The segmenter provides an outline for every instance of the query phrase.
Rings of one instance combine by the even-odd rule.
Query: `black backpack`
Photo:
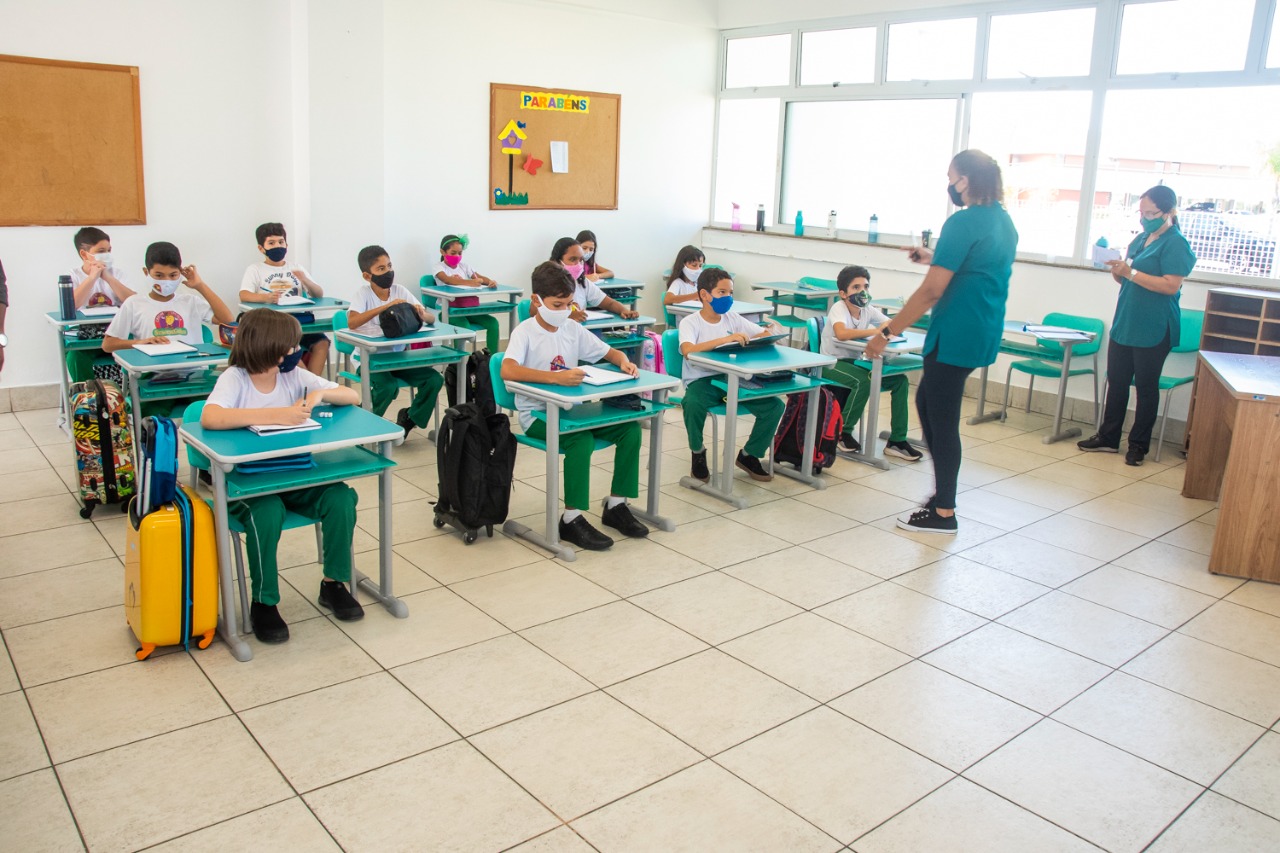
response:
[[[473,353],[466,359],[465,400],[457,400],[457,364],[450,364],[445,371],[445,386],[449,406],[453,407],[460,403],[477,403],[483,414],[488,415],[495,413],[497,409],[492,387],[489,363],[491,356],[487,349],[480,349]]]
[[[786,406],[774,439],[773,458],[775,462],[790,463],[800,470],[803,458],[804,433],[807,420],[808,392],[788,394]],[[833,464],[836,458],[837,443],[843,427],[840,403],[829,388],[823,386],[819,391],[818,419],[813,457],[812,473],[816,475]]]
[[[402,302],[394,305],[383,311],[380,316],[380,323],[383,336],[387,338],[399,338],[413,334],[420,330],[423,322],[412,304]]]
[[[435,505],[435,522],[437,527],[449,522],[462,529],[468,544],[475,540],[478,529],[492,527],[505,521],[508,514],[517,444],[510,430],[509,418],[503,413],[484,414],[475,403],[461,403],[446,410],[437,435],[437,457],[439,477],[439,498]]]

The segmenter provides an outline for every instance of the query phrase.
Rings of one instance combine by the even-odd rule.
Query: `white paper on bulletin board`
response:
[[[551,141],[550,146],[551,164],[553,173],[568,173],[569,169],[568,160],[569,154],[567,141]]]

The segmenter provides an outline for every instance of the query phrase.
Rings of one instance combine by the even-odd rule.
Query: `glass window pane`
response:
[[[727,41],[725,88],[737,88],[790,85],[790,60],[791,38],[790,33],[758,37],[731,39]]]
[[[1273,16],[1268,48],[1266,66],[1270,68],[1280,67],[1280,11],[1277,11]]]
[[[1117,74],[1129,74],[1231,70],[1244,68],[1255,0],[1168,0],[1164,2],[1125,5],[1123,14]]]
[[[867,28],[806,32],[802,34],[800,85],[829,85],[837,83],[874,83],[876,51],[876,28]]]
[[[888,81],[969,79],[973,77],[976,28],[976,18],[910,22],[890,25],[888,43]]]
[[[1138,199],[1152,185],[1165,184],[1178,193],[1180,224],[1198,258],[1197,271],[1271,277],[1280,222],[1274,212],[1280,175],[1280,158],[1272,162],[1280,132],[1280,87],[1118,91],[1107,93],[1090,241],[1104,235],[1117,249],[1126,246],[1139,230]],[[1152,133],[1172,115],[1197,115],[1198,121],[1181,123],[1177,133]]]
[[[782,221],[793,222],[796,210],[803,210],[808,222],[822,224],[831,209],[838,211],[838,226],[843,229],[867,231],[870,215],[876,214],[882,235],[904,235],[930,228],[936,235],[947,213],[946,171],[952,155],[957,103],[954,99],[915,99],[793,103],[788,106],[783,172]]]
[[[763,203],[768,213],[768,223],[774,222],[772,207],[777,156],[779,99],[735,99],[720,101],[713,220],[719,222],[731,222],[733,202],[739,204],[741,219],[747,229],[754,229],[756,205]]]
[[[1083,8],[1026,14],[992,16],[990,32],[987,75],[990,80],[1029,77],[1084,76],[1090,72],[1095,9]]]
[[[1021,92],[1017,93],[981,93],[974,95],[970,128],[970,146],[985,151],[997,160],[1002,168],[1006,205],[1019,232],[1019,251],[1062,257],[1073,256],[1092,94],[1085,92]]]

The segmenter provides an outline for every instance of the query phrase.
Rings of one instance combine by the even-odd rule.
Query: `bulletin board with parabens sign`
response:
[[[617,209],[619,148],[620,95],[493,83],[491,91],[489,181],[489,210],[551,209]]]

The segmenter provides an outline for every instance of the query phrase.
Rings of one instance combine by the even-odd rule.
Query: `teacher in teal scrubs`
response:
[[[961,459],[959,425],[965,382],[974,369],[994,363],[1001,341],[1009,283],[1019,235],[1002,203],[1004,193],[1001,171],[993,157],[972,148],[955,155],[949,167],[947,192],[958,209],[944,224],[934,250],[915,248],[909,250],[912,261],[930,266],[923,281],[899,312],[866,347],[866,357],[879,357],[891,335],[902,333],[932,308],[924,349],[923,377],[917,389],[916,404],[925,439],[934,461],[935,496],[922,508],[897,521],[898,527],[912,531],[954,535],[958,528],[955,513],[957,483]]]
[[[1178,226],[1176,192],[1161,184],[1146,191],[1139,201],[1142,230],[1128,247],[1126,260],[1107,263],[1120,290],[1109,342],[1107,371],[1108,389],[1099,433],[1077,444],[1082,451],[1117,453],[1127,410],[1130,384],[1134,384],[1137,400],[1135,418],[1129,436],[1125,463],[1134,467],[1142,464],[1149,447],[1159,401],[1159,379],[1170,348],[1179,344],[1180,320],[1179,296],[1184,277],[1192,271],[1197,259]]]

